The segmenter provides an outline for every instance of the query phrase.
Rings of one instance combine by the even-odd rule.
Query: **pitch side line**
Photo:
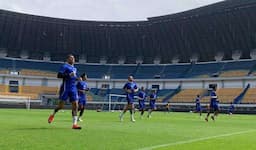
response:
[[[199,138],[185,141],[181,141],[172,143],[157,145],[149,147],[147,147],[139,149],[140,150],[150,150],[154,149],[159,148],[170,146],[176,145],[183,144],[191,143],[205,140],[217,138],[230,136],[242,134],[248,133],[255,132],[256,130],[249,130],[247,131],[243,131],[237,132],[226,134],[219,135],[207,137]]]

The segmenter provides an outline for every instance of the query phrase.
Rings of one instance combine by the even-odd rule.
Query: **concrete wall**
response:
[[[219,88],[244,88],[247,84],[251,84],[251,87],[256,87],[256,77],[237,77],[235,78],[217,78],[187,79],[156,79],[140,80],[136,80],[136,84],[137,83],[139,87],[143,86],[150,89],[153,85],[159,85],[160,89],[174,89],[178,87],[180,84],[182,89],[201,88],[208,88],[209,84],[217,84]],[[31,76],[9,75],[0,75],[0,84],[3,85],[8,85],[10,80],[14,80],[19,81],[19,85],[32,86],[44,86],[53,87],[60,86],[60,85],[62,81],[59,79],[55,78],[35,77]],[[126,79],[107,80],[99,79],[90,79],[89,78],[88,83],[91,88],[101,88],[102,84],[109,84],[111,89],[112,88],[122,88],[123,86],[127,81]]]

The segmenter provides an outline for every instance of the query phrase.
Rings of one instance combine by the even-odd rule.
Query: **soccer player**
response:
[[[231,115],[232,115],[235,108],[235,107],[233,103],[234,102],[231,102],[229,108],[228,114]]]
[[[202,114],[202,110],[200,102],[200,95],[197,95],[195,102],[196,104],[196,108],[195,112],[198,113],[199,112],[201,117]]]
[[[63,83],[61,85],[59,94],[59,98],[60,100],[58,105],[54,110],[54,112],[50,115],[48,119],[48,123],[52,123],[52,122],[54,119],[55,114],[61,109],[63,109],[65,101],[69,100],[71,102],[72,106],[72,110],[73,124],[72,129],[81,129],[81,128],[77,123],[77,119],[78,119],[77,115],[78,107],[78,94],[76,84],[76,82],[79,76],[77,74],[77,70],[74,66],[75,61],[75,57],[71,54],[67,56],[67,60],[65,64],[62,65],[58,73],[57,77],[63,79]]]
[[[212,120],[215,120],[215,118],[218,114],[219,110],[218,102],[219,104],[218,98],[216,93],[217,87],[218,86],[214,86],[213,88],[210,97],[211,95],[210,102],[210,106],[206,117],[205,119],[208,123],[208,117],[209,117],[211,112],[213,112],[213,115],[211,117]]]
[[[143,115],[145,110],[145,104],[146,94],[143,86],[142,86],[138,95],[139,103],[139,109],[141,112],[141,119]]]
[[[127,105],[125,107],[123,111],[120,115],[119,118],[120,116],[120,121],[123,121],[123,117],[127,110],[130,110],[131,120],[133,122],[135,122],[134,115],[135,110],[134,105],[134,96],[135,94],[138,90],[138,88],[135,82],[134,83],[134,79],[133,76],[128,76],[128,81],[124,86],[123,88],[126,94]]]
[[[166,112],[169,113],[170,113],[171,109],[171,105],[169,101],[166,105]]]
[[[88,85],[86,81],[87,80],[87,76],[84,72],[80,77],[80,78],[77,84],[78,93],[79,99],[78,103],[79,107],[78,105],[78,110],[80,113],[78,119],[78,121],[84,121],[81,119],[84,112],[85,107],[86,103],[86,91],[89,91]]]
[[[157,98],[156,91],[157,90],[152,90],[151,93],[150,97],[149,95],[150,101],[149,103],[150,107],[148,111],[148,116],[146,117],[151,118],[151,114],[155,109],[156,111],[156,107],[155,103]]]

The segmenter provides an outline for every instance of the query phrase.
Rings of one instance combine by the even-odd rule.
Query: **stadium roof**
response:
[[[57,18],[62,18],[80,20],[87,20],[116,21],[131,21],[146,20],[147,17],[157,16],[176,13],[200,7],[214,3],[222,1],[223,0],[159,0],[120,0],[77,0],[75,1],[65,0],[10,0],[8,1],[1,1],[0,5],[0,9],[3,9],[18,12],[35,15],[52,17]]]

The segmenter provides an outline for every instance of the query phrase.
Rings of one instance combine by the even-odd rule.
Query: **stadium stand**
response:
[[[247,70],[237,70],[235,71],[226,71],[221,73],[220,76],[221,77],[240,77],[247,76],[249,72],[249,70],[245,71]]]
[[[256,63],[255,60],[250,60],[252,61],[241,61],[227,62],[223,65],[222,72],[220,75],[220,77],[239,77],[246,76],[250,74],[250,70],[252,70],[252,69]]]
[[[195,102],[195,99],[197,95],[204,95],[205,91],[205,89],[184,89],[182,90],[178,93],[172,97],[170,101],[173,102],[180,102],[178,103],[187,102]]]
[[[160,75],[160,74],[164,67],[159,65],[154,65],[144,66],[140,65],[137,70],[136,74],[135,75],[136,78],[140,79],[151,78],[155,78],[156,75]]]
[[[133,75],[139,79],[150,79],[157,78],[168,79],[183,78],[214,77],[217,73],[217,76],[222,77],[239,77],[251,75],[254,75],[255,60],[249,60],[245,61],[241,60],[242,61],[214,62],[192,64],[188,63],[184,64],[169,64],[161,65],[147,64],[129,65],[107,64],[103,65],[99,64],[75,64],[78,69],[79,73],[86,72],[89,78],[95,78],[102,79],[105,75],[109,75],[113,79],[126,79],[128,75]],[[56,73],[63,62],[58,62],[39,61],[8,58],[0,58],[0,63],[3,63],[2,70],[0,74],[7,74],[11,71],[18,71],[20,75],[43,76],[52,77],[56,77]]]
[[[135,75],[137,66],[131,66],[115,65],[111,65],[111,68],[108,73],[109,74],[111,78],[116,79],[120,79],[128,76],[129,75]],[[136,77],[137,79],[137,76]]]
[[[186,75],[187,78],[192,77],[211,77],[215,74],[219,72],[222,67],[223,63],[218,63],[214,62],[216,63],[211,63],[197,64],[193,64],[190,70]]]
[[[22,68],[19,72],[20,75],[35,76],[39,76],[52,77],[56,77],[56,72],[52,72],[37,70],[23,69]]]
[[[210,96],[205,96],[205,93],[208,93],[207,90],[201,89],[187,89],[183,90],[172,98],[171,101],[172,102],[194,102],[195,100],[196,95],[198,95],[202,96],[201,102],[204,103],[209,103],[210,99]],[[220,103],[229,103],[234,101],[234,99],[244,90],[241,88],[221,88],[217,90],[218,99],[220,100]]]
[[[243,100],[240,102],[246,104],[251,104],[251,103],[255,104],[256,102],[256,88],[249,88],[245,95],[244,96]]]
[[[0,69],[0,74],[9,74],[9,70],[5,69],[1,70]]]
[[[220,103],[228,103],[233,102],[236,97],[242,93],[243,89],[241,88],[221,88],[217,90],[218,100],[219,98]]]
[[[38,95],[39,94],[31,93],[16,93],[4,92],[0,92],[0,98],[3,97],[1,98],[6,98],[10,97],[10,99],[13,99],[11,97],[18,97],[16,98],[20,97],[24,98],[25,97],[32,100],[35,100],[39,98]]]
[[[38,94],[44,94],[57,95],[58,93],[58,87],[54,87],[38,86],[21,86],[21,93],[32,93],[40,95]]]
[[[1,83],[0,88],[0,92],[6,92],[7,90],[6,91],[7,87],[6,85],[2,85]]]

